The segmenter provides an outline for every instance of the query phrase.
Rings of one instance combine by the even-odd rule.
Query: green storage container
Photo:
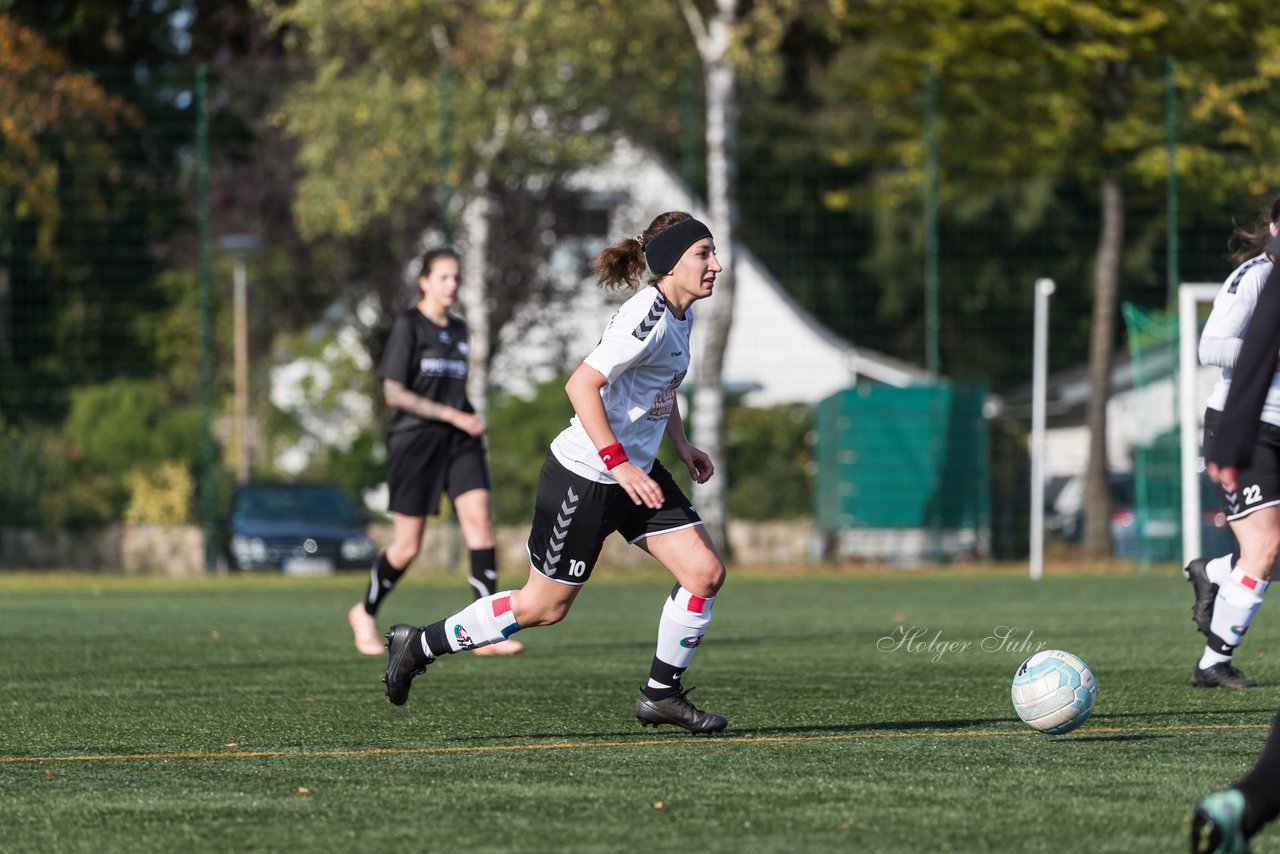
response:
[[[901,388],[865,385],[844,389],[817,404],[816,480],[814,517],[819,530],[827,536],[860,529],[922,530],[936,532],[973,532],[978,538],[963,537],[964,543],[989,539],[990,520],[988,430],[983,411],[986,394],[984,387],[946,384]]]

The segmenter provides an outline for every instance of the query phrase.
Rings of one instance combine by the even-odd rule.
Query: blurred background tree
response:
[[[458,235],[468,210],[483,212],[483,309],[490,343],[523,299],[549,298],[548,246],[585,228],[565,176],[600,156],[611,135],[623,134],[657,151],[701,193],[707,184],[697,56],[678,0],[647,4],[412,0],[401,4],[163,0],[146,3],[0,1],[0,398],[6,519],[29,518],[29,480],[6,462],[47,454],[47,484],[98,483],[91,499],[60,498],[56,518],[85,520],[118,512],[125,462],[75,457],[73,400],[105,408],[133,382],[153,383],[160,409],[179,421],[199,399],[193,79],[197,65],[210,69],[210,233],[252,233],[263,243],[252,272],[250,338],[253,396],[264,401],[272,362],[335,306],[348,315],[365,295],[376,294],[381,318],[360,333],[375,362],[391,315],[412,296],[411,260],[427,242]],[[928,120],[936,118],[941,287],[938,335],[943,376],[1007,391],[1029,376],[1030,347],[1019,333],[1030,314],[1031,280],[1042,275],[1057,279],[1052,369],[1093,359],[1096,376],[1123,340],[1114,301],[1166,304],[1172,280],[1220,280],[1231,221],[1250,219],[1274,191],[1268,156],[1277,141],[1274,28],[1262,3],[1133,5],[1122,0],[1078,4],[887,0],[837,3],[791,1],[742,5],[738,178],[741,239],[804,308],[851,343],[919,364],[927,343],[923,264]],[[371,370],[345,377],[375,403],[368,430],[316,462],[317,470],[360,485],[377,472],[383,408]],[[1167,60],[1175,70],[1179,254],[1168,254]],[[214,255],[214,363],[230,363],[230,259]],[[737,432],[745,443],[774,438],[778,459],[796,459],[785,418],[772,430]],[[726,437],[726,480],[736,492],[756,473],[738,471],[733,409]],[[229,409],[230,371],[214,375],[217,412]],[[282,439],[303,435],[300,423],[282,417],[270,426]],[[778,494],[790,494],[797,470],[771,474]],[[734,509],[739,514],[769,504],[763,491]],[[935,72],[937,113],[929,114],[929,67]],[[561,395],[555,387],[547,403],[549,425]],[[710,15],[713,0],[691,0],[691,8]]]

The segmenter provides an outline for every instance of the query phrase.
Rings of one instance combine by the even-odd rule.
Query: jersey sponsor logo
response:
[[[420,360],[419,368],[421,376],[448,377],[461,379],[466,377],[468,369],[467,361],[463,360],[425,357]]]
[[[672,413],[675,402],[676,390],[682,382],[688,371],[679,371],[673,378],[667,386],[655,397],[654,404],[646,416],[651,420],[666,420]]]

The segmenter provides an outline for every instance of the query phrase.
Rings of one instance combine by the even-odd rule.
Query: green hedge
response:
[[[755,521],[804,517],[810,512],[812,408],[801,404],[760,408],[737,405],[726,414],[728,464],[720,467],[729,474],[729,511],[734,518]],[[489,443],[495,515],[499,524],[522,524],[531,520],[538,475],[551,441],[568,425],[572,411],[564,391],[565,376],[543,384],[531,400],[503,394],[492,401],[489,412]],[[668,442],[664,442],[658,457],[687,492],[692,487],[685,466],[676,459]]]

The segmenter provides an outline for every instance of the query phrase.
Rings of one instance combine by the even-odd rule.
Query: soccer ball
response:
[[[1050,734],[1060,734],[1070,732],[1085,722],[1092,712],[1096,697],[1096,681],[1089,667],[1077,656],[1061,650],[1045,650],[1036,653],[1022,663],[1016,671],[1012,684],[1012,703],[1019,717],[1033,729]]]

